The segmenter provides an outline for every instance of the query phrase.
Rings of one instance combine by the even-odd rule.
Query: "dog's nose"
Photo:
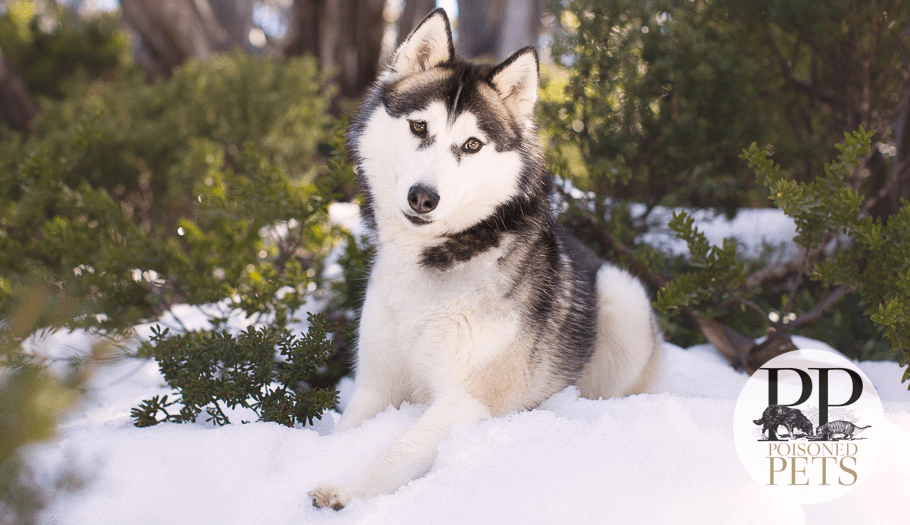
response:
[[[420,185],[413,185],[408,192],[408,202],[412,210],[419,214],[424,214],[434,210],[440,199],[439,195],[433,189]]]

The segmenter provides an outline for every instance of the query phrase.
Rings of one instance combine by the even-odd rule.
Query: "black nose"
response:
[[[412,210],[419,214],[424,214],[434,210],[439,201],[440,197],[433,189],[420,185],[413,185],[408,192],[408,201]]]

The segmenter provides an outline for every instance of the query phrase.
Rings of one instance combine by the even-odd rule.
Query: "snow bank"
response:
[[[139,400],[166,391],[153,361],[131,361],[98,369],[84,402],[65,419],[56,440],[32,447],[29,457],[41,483],[51,486],[65,467],[83,479],[81,490],[58,496],[41,515],[42,524],[299,523],[347,524],[508,523],[903,523],[897,509],[910,475],[910,395],[900,383],[901,369],[894,363],[860,363],[883,399],[890,440],[872,476],[844,498],[820,505],[802,505],[774,499],[751,479],[741,465],[734,446],[732,424],[734,405],[747,376],[731,369],[709,345],[685,350],[666,344],[666,371],[658,393],[611,400],[583,400],[573,387],[557,394],[537,409],[458,428],[442,446],[431,472],[391,494],[355,502],[340,512],[312,509],[305,492],[322,480],[343,481],[353,476],[418,418],[425,407],[412,405],[388,409],[352,432],[330,435],[339,414],[331,412],[312,428],[289,429],[276,424],[258,423],[218,428],[203,424],[133,428],[127,413]],[[350,392],[350,380],[342,384],[343,401]]]

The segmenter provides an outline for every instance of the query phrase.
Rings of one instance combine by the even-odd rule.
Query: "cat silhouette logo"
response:
[[[883,418],[882,405],[870,381],[856,365],[836,353],[820,350],[799,350],[786,353],[768,362],[748,380],[739,397],[734,414],[734,436],[738,453],[745,468],[760,485],[771,492],[802,503],[821,503],[845,495],[865,479],[876,464],[885,442],[881,434]]]

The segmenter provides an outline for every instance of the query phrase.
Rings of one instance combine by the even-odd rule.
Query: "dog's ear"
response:
[[[539,78],[539,72],[538,57],[535,48],[528,46],[518,51],[494,68],[489,75],[489,79],[500,95],[505,104],[516,117],[527,119],[527,123],[533,122],[533,115],[537,97]]]
[[[412,32],[396,51],[389,64],[388,74],[391,79],[401,78],[418,72],[425,71],[450,60],[454,57],[454,48],[450,23],[444,10],[440,8],[431,12]]]

